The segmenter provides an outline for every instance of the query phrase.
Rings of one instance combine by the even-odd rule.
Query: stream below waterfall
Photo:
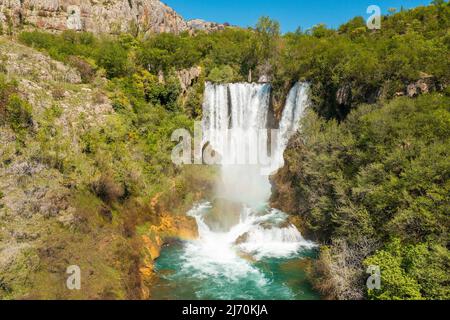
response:
[[[295,226],[289,222],[288,215],[267,205],[272,191],[269,177],[284,165],[283,155],[289,140],[299,129],[301,119],[308,104],[308,84],[298,82],[290,91],[278,123],[270,104],[271,86],[267,84],[244,83],[228,84],[216,84],[206,83],[203,107],[203,142],[219,155],[220,176],[217,180],[214,200],[197,205],[186,214],[196,219],[200,237],[194,241],[170,243],[163,248],[155,264],[156,277],[150,292],[151,299],[225,299],[229,300],[244,299],[252,300],[267,299],[281,300],[318,299],[318,295],[312,288],[306,276],[308,261],[315,258],[317,251],[315,244],[304,239]]]
[[[309,259],[316,257],[315,245],[303,239],[295,227],[286,224],[286,215],[280,211],[264,209],[262,213],[253,213],[247,208],[239,223],[227,232],[214,232],[204,223],[204,218],[211,209],[211,204],[205,203],[191,210],[189,214],[197,219],[200,236],[198,240],[186,242],[174,242],[165,246],[156,262],[155,271],[158,276],[152,285],[151,298],[159,300],[191,300],[195,299],[210,300],[311,300],[320,298],[307,279],[305,271]],[[246,234],[246,239],[239,241],[241,236]]]

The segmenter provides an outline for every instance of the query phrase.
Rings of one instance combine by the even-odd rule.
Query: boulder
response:
[[[231,230],[231,228],[235,226],[239,223],[241,214],[243,208],[242,204],[234,202],[224,199],[216,199],[213,204],[211,211],[204,219],[205,223],[209,226],[210,229],[216,232],[227,232]]]

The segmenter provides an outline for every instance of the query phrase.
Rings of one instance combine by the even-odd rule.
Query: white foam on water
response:
[[[185,267],[190,270],[196,270],[196,277],[225,277],[232,281],[238,281],[243,278],[251,276],[263,287],[267,280],[262,273],[249,262],[239,256],[233,244],[236,239],[236,234],[234,230],[225,233],[215,232],[211,231],[204,221],[204,218],[211,208],[211,203],[204,203],[189,211],[188,214],[196,219],[199,231],[199,239],[190,242],[186,244],[183,256]]]

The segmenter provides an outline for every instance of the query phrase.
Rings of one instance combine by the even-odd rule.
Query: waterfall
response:
[[[207,148],[220,167],[220,174],[216,188],[216,199],[199,204],[189,211],[188,215],[196,219],[200,238],[184,244],[182,251],[173,255],[179,265],[178,272],[167,275],[167,279],[177,279],[187,285],[195,284],[197,297],[226,299],[264,297],[269,299],[275,296],[290,299],[297,296],[291,289],[288,283],[274,275],[284,272],[282,267],[273,266],[300,257],[316,245],[305,240],[295,226],[289,222],[287,214],[267,206],[272,191],[269,176],[284,165],[283,154],[289,140],[298,129],[301,117],[308,104],[308,84],[298,83],[290,91],[278,125],[270,105],[271,86],[267,84],[238,83],[234,84],[216,84],[206,83],[203,108],[203,151]],[[275,136],[267,129],[279,128]]]
[[[216,85],[208,83],[205,89],[205,101],[203,107],[204,114],[203,129],[205,139],[220,156],[221,174],[221,180],[217,187],[217,196],[233,201],[255,206],[259,205],[270,197],[271,187],[267,176],[261,175],[261,156],[267,156],[267,135],[263,134],[267,129],[270,99],[270,84],[253,84],[245,83]]]
[[[278,143],[276,145],[276,149],[273,162],[273,172],[284,166],[284,152],[291,137],[299,128],[300,120],[308,105],[308,94],[309,86],[305,83],[296,83],[290,91],[288,95],[279,126],[280,130],[280,135]]]
[[[300,119],[308,104],[308,85],[304,83],[296,83],[289,93],[279,124],[278,134],[269,138],[275,125],[269,121],[273,117],[270,105],[271,86],[267,84],[238,83],[234,84],[216,84],[206,83],[203,109],[203,125],[204,143],[209,142],[212,149],[220,155],[219,162],[221,172],[216,191],[217,198],[234,205],[226,205],[214,218],[216,223],[219,219],[228,222],[221,225],[229,225],[236,215],[232,208],[239,206],[239,221],[235,223],[231,229],[215,231],[208,223],[208,215],[213,209],[217,211],[218,204],[207,203],[189,213],[197,220],[201,240],[206,250],[225,258],[233,247],[252,256],[257,259],[266,256],[287,256],[297,251],[300,247],[312,245],[303,239],[300,233],[293,225],[286,223],[287,215],[277,210],[268,208],[267,203],[271,194],[271,185],[269,176],[284,165],[283,154],[290,138],[299,128]]]
[[[296,83],[289,92],[279,125],[278,135],[273,136],[269,125],[270,111],[270,92],[271,88],[269,84],[252,84],[248,83],[226,84],[215,84],[207,83],[205,89],[205,97],[203,107],[203,122],[204,140],[210,143],[212,149],[220,155],[221,177],[217,192],[219,197],[253,206],[257,206],[267,201],[271,194],[271,185],[268,177],[284,165],[283,154],[290,138],[298,129],[300,119],[308,104],[308,85],[304,83]],[[272,148],[267,148],[270,142]]]

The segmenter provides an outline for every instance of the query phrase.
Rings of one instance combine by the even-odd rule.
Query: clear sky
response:
[[[431,3],[431,0],[163,0],[163,2],[172,7],[186,19],[200,18],[205,20],[223,23],[225,22],[243,27],[254,26],[260,16],[268,16],[279,21],[283,32],[294,31],[300,26],[304,30],[320,23],[324,23],[328,26],[334,28],[356,16],[370,17],[366,13],[367,7],[372,4],[377,5],[381,8],[382,12],[387,13],[388,8],[410,8]]]

